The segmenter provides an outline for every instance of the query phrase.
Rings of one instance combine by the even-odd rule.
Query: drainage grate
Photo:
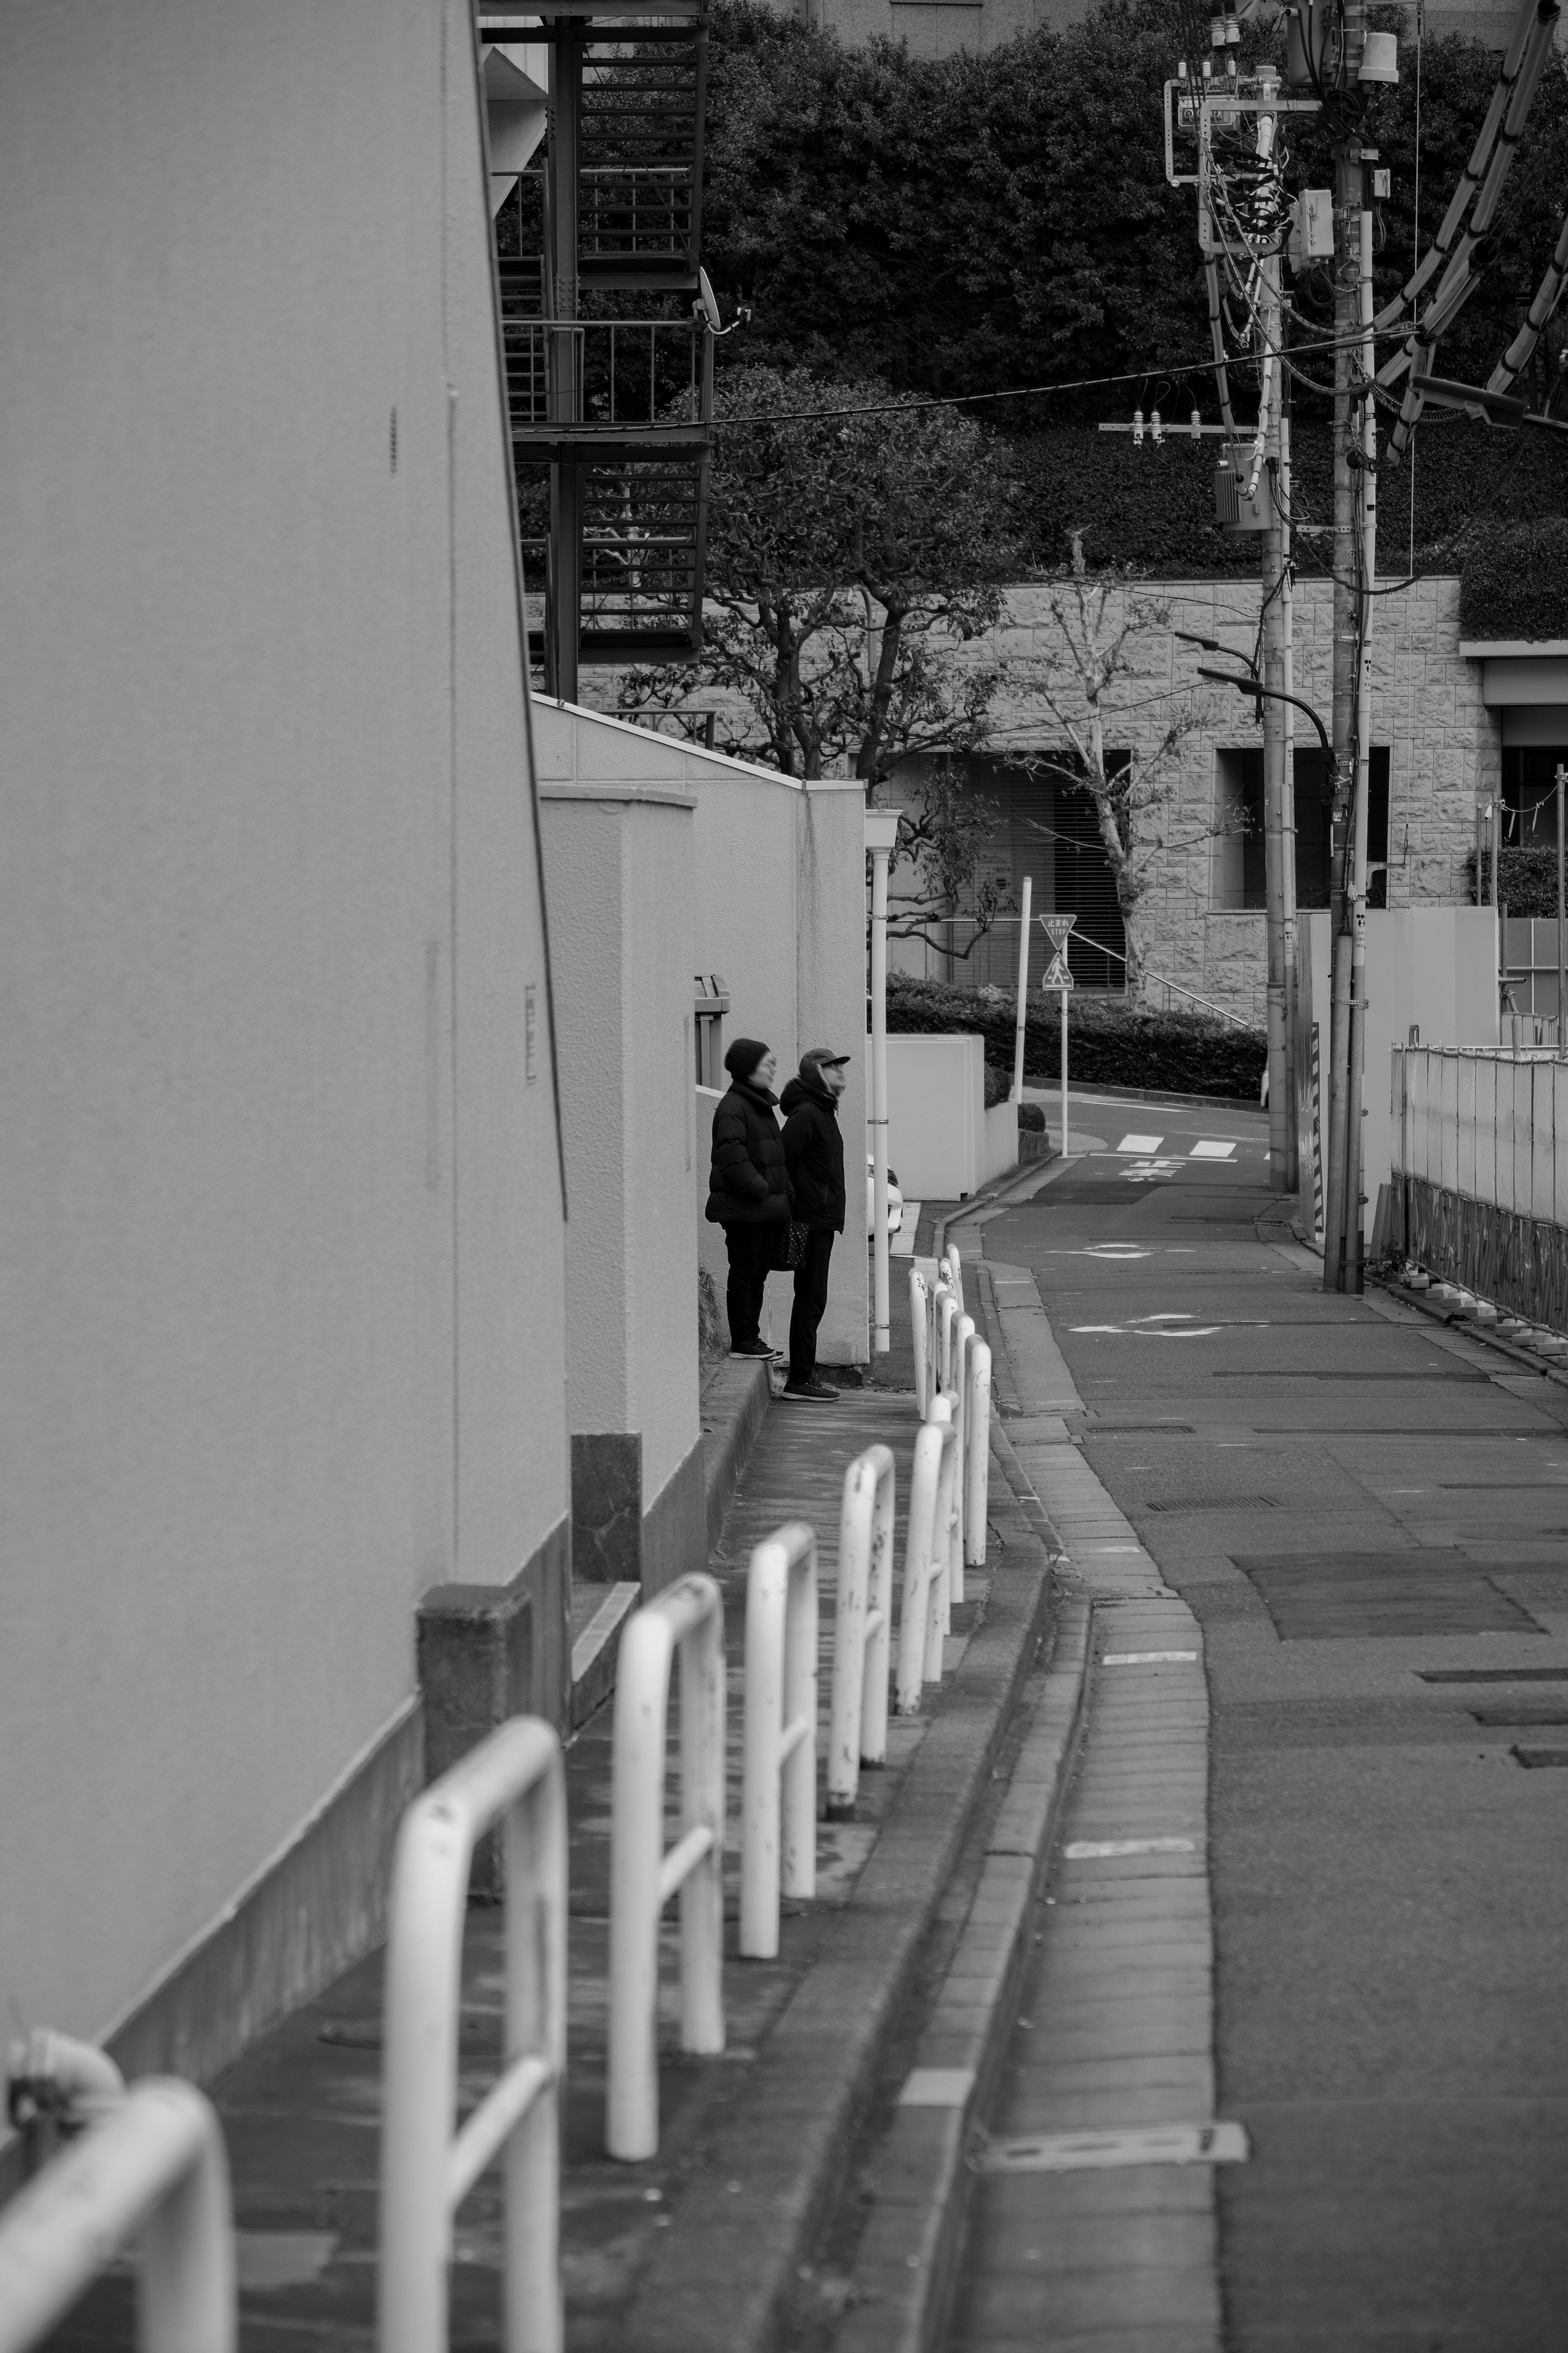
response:
[[[1521,1766],[1529,1768],[1568,1767],[1568,1746],[1541,1746],[1516,1745],[1510,1751]]]
[[[1145,1435],[1194,1434],[1194,1426],[1171,1421],[1135,1423],[1106,1422],[1096,1419],[1091,1421],[1086,1434],[1094,1438],[1127,1435]]]
[[[1249,2154],[1245,2130],[1238,2123],[1218,2123],[1207,2125],[1167,2125],[1143,2128],[1039,2135],[1006,2140],[983,2141],[969,2158],[973,2170],[983,2174],[1047,2173],[1150,2166],[1244,2161]]]
[[[1456,1550],[1415,1548],[1394,1553],[1310,1553],[1279,1556],[1230,1556],[1266,1604],[1280,1640],[1395,1639],[1489,1632],[1544,1632],[1532,1617],[1491,1583],[1481,1566]]]
[[[1152,1513],[1172,1514],[1271,1510],[1279,1507],[1277,1498],[1255,1494],[1223,1497],[1204,1497],[1146,1502],[1141,1508]]]
[[[1545,1667],[1521,1666],[1505,1668],[1418,1670],[1419,1680],[1431,1684],[1497,1683],[1568,1682],[1568,1667]]]
[[[1493,1376],[1484,1371],[1457,1370],[1412,1370],[1248,1367],[1215,1369],[1212,1377],[1255,1380],[1276,1378],[1315,1381],[1489,1383]]]

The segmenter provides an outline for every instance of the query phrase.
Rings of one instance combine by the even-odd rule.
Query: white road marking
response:
[[[1190,1324],[1194,1319],[1190,1312],[1163,1311],[1129,1320],[1132,1324]]]
[[[1111,1859],[1168,1853],[1191,1853],[1195,1851],[1194,1842],[1187,1839],[1165,1837],[1158,1838],[1073,1842],[1063,1848],[1063,1858],[1068,1861]]]
[[[1125,1134],[1117,1148],[1118,1153],[1149,1156],[1159,1152],[1163,1140],[1162,1135]]]
[[[1171,1177],[1184,1163],[1175,1158],[1133,1159],[1120,1173],[1126,1181],[1141,1182]]]
[[[1189,1155],[1191,1159],[1228,1160],[1234,1155],[1236,1145],[1233,1142],[1212,1141],[1200,1141],[1194,1145]]]
[[[1083,1326],[1068,1327],[1076,1334],[1103,1334],[1122,1335],[1123,1327],[1113,1324],[1092,1324]]]
[[[1165,2164],[1177,2165],[1246,2161],[1249,2152],[1245,2130],[1240,2125],[1227,2122],[1205,2125],[1164,2125],[1152,2127],[1043,2135],[987,2143],[971,2160],[982,2174],[1076,2171]]]
[[[1105,1666],[1115,1666],[1149,1663],[1175,1662],[1195,1662],[1198,1654],[1194,1650],[1175,1650],[1103,1654],[1100,1663]]]

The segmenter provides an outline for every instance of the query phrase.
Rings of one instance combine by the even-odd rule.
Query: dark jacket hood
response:
[[[737,1090],[760,1103],[770,1108],[778,1107],[779,1100],[767,1088],[758,1085],[751,1079],[744,1080],[731,1079],[731,1090]]]
[[[797,1075],[787,1081],[780,1100],[780,1107],[786,1115],[809,1102],[837,1117],[839,1099],[823,1086],[805,1081]]]

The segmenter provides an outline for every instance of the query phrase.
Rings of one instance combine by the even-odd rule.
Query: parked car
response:
[[[888,1172],[888,1230],[890,1237],[900,1232],[902,1219],[903,1198],[895,1172],[890,1167]],[[875,1186],[873,1155],[867,1155],[867,1229],[868,1237],[875,1231]]]

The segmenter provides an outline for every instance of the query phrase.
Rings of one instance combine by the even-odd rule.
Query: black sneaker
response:
[[[839,1391],[815,1377],[807,1382],[786,1381],[780,1394],[784,1399],[818,1404],[839,1401]]]
[[[731,1357],[773,1360],[782,1356],[783,1352],[771,1346],[759,1337],[755,1342],[742,1346],[731,1346],[730,1352]]]

